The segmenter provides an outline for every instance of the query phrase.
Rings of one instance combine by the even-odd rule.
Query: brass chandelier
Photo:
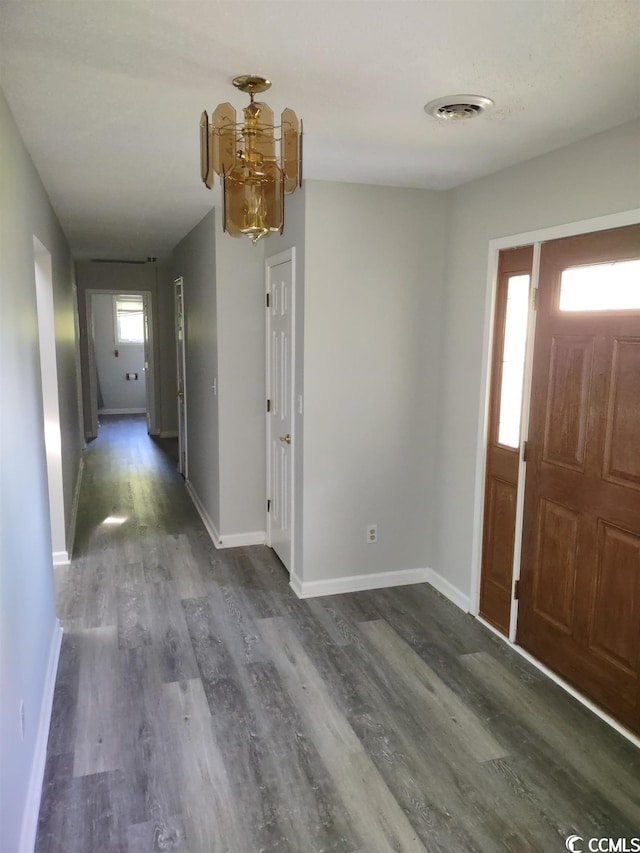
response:
[[[223,189],[223,229],[233,237],[249,236],[254,244],[262,237],[272,232],[284,232],[284,194],[293,193],[302,182],[302,126],[293,110],[287,108],[282,112],[280,125],[274,125],[273,112],[266,103],[254,101],[255,95],[268,90],[272,85],[267,79],[249,74],[233,78],[233,86],[250,95],[250,104],[243,109],[244,122],[236,123],[236,110],[230,103],[219,104],[209,120],[207,112],[203,112],[200,120],[201,176],[207,188],[212,189],[215,172],[220,176]]]

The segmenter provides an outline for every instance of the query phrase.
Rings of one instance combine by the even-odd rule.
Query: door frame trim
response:
[[[640,207],[630,210],[498,238],[489,241],[481,372],[481,394],[477,433],[470,589],[470,612],[479,619],[480,580],[482,549],[484,502],[484,491],[490,406],[491,357],[499,256],[500,251],[523,245],[534,245],[534,256],[530,289],[538,288],[538,281],[541,244],[548,241],[632,225],[640,224]],[[535,330],[535,312],[531,311],[529,320],[523,395],[523,407],[521,425],[521,443],[528,433],[529,406],[533,357],[533,337]],[[524,502],[525,464],[521,457],[519,470],[517,500],[513,580],[514,587],[519,575]],[[508,642],[515,646],[518,605],[514,599],[512,589],[511,620]]]
[[[290,566],[288,568],[291,579],[295,578],[295,540],[296,498],[295,482],[296,456],[296,419],[295,414],[296,384],[296,247],[291,247],[265,259],[265,272],[264,276],[265,292],[265,400],[269,399],[270,359],[270,314],[266,307],[266,296],[269,292],[270,272],[271,268],[283,263],[291,261],[291,391],[290,395],[291,437],[290,506],[291,546]],[[265,527],[265,543],[271,548],[271,514],[266,508],[266,501],[270,499],[272,478],[271,463],[271,428],[269,412],[267,412],[265,401],[266,464]]]
[[[186,364],[186,336],[184,280],[182,275],[173,280],[174,312],[174,333],[176,349],[176,372],[177,382],[180,378],[179,373],[180,358],[178,350],[179,346],[182,352],[182,372],[184,423],[184,448],[181,447],[180,430],[180,404],[177,396],[176,403],[178,411],[178,423],[179,457],[178,470],[187,482],[188,478],[188,431]],[[182,311],[182,341],[181,346],[178,340],[177,317],[176,307],[177,303],[177,292],[178,284],[181,289]],[[182,459],[184,451],[184,470],[182,470]]]
[[[51,251],[33,234],[33,294],[36,305],[36,324],[38,352],[37,361],[40,372],[39,392],[42,405],[42,434],[44,441],[44,448],[48,504],[49,529],[52,560],[52,565],[69,565],[70,557],[65,500],[60,409],[60,385],[58,377],[57,354],[58,341],[55,332],[56,311],[53,276],[53,259]]]
[[[508,638],[511,643],[515,643],[518,612],[518,602],[515,597],[516,585],[520,578],[522,543],[522,534],[524,519],[524,500],[526,477],[526,463],[523,457],[523,449],[525,438],[528,434],[530,408],[531,386],[533,371],[533,350],[537,317],[534,295],[538,287],[541,250],[541,242],[534,242],[533,247],[533,257],[529,292],[530,306],[527,328],[521,410],[520,439],[520,450],[516,499],[516,513],[515,522],[510,621]]]

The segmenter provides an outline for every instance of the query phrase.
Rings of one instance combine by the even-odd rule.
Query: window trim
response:
[[[115,347],[138,346],[144,346],[144,315],[145,307],[144,296],[141,294],[113,293],[114,339]],[[138,303],[142,306],[141,315],[143,319],[142,330],[142,336],[139,341],[121,340],[119,336],[118,311],[118,302],[134,302]]]

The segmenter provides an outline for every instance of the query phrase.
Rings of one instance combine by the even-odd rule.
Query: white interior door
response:
[[[183,287],[183,281],[180,277],[174,282],[175,288],[175,325],[177,368],[178,433],[179,445],[179,456],[178,469],[184,478],[187,478],[187,460],[186,397],[184,318]]]
[[[142,294],[143,302],[143,323],[144,345],[144,361],[145,383],[146,410],[147,430],[148,434],[152,434],[152,420],[151,415],[153,408],[153,401],[152,397],[153,391],[153,382],[150,369],[151,359],[150,332],[150,320],[149,316],[150,310],[149,303],[149,299],[146,294]]]
[[[87,334],[87,347],[88,367],[89,389],[88,401],[89,409],[89,427],[85,437],[89,440],[97,439],[98,431],[98,417],[97,368],[95,346],[95,332],[93,312],[93,291],[87,291],[86,296]]]
[[[266,260],[267,314],[266,340],[267,344],[267,486],[268,491],[267,540],[291,574],[292,568],[293,513],[294,503],[294,420],[293,414],[294,398],[294,312],[295,308],[294,269],[295,250],[292,249]]]

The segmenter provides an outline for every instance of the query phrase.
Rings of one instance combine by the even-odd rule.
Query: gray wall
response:
[[[451,211],[447,231],[447,258],[438,413],[439,429],[436,446],[437,476],[434,494],[436,510],[434,568],[467,596],[470,590],[474,526],[474,500],[479,477],[476,467],[481,398],[484,392],[483,367],[486,346],[483,339],[488,305],[486,294],[489,240],[640,207],[640,124],[636,121],[462,187],[451,193]]]
[[[187,378],[188,471],[190,483],[221,538],[264,533],[266,488],[265,467],[264,271],[264,250],[261,244],[254,246],[247,240],[232,239],[224,233],[212,210],[181,242],[173,253],[173,278],[183,277]]]
[[[93,294],[91,298],[93,311],[95,351],[97,372],[102,400],[101,409],[122,409],[127,410],[146,409],[146,398],[144,364],[144,344],[118,344],[115,339],[114,312],[114,298],[112,294]],[[127,380],[128,373],[137,373],[138,380]]]
[[[33,236],[37,237],[52,256],[56,348],[62,440],[62,458],[65,517],[68,526],[83,444],[78,414],[73,305],[73,267],[68,245],[37,174],[24,147],[5,100],[0,91],[0,282],[3,306],[0,315],[0,367],[2,374],[2,402],[0,449],[1,490],[0,635],[0,682],[2,686],[0,729],[0,811],[2,815],[2,845],[5,850],[17,851],[35,750],[37,730],[44,694],[47,665],[57,629],[52,581],[52,555],[49,516],[35,288]],[[25,700],[25,740],[20,739],[19,704]]]
[[[188,471],[188,478],[216,529],[220,531],[220,497],[218,397],[212,391],[213,379],[218,377],[218,318],[216,297],[215,252],[215,213],[213,209],[175,248],[172,258],[173,279],[183,277],[186,377]]]
[[[218,321],[218,387],[219,399],[221,526],[219,530],[222,536],[264,533],[266,513],[266,415],[264,254],[267,243],[263,240],[254,246],[249,239],[231,238],[222,231],[221,221],[216,221],[216,286]]]
[[[430,552],[433,506],[433,484],[438,411],[438,365],[447,201],[443,193],[312,181],[306,184],[304,347],[304,531],[302,580],[306,582],[338,577],[426,567]],[[372,545],[366,541],[366,525],[378,524],[378,544]]]
[[[157,265],[158,286],[157,295],[157,320],[159,359],[158,363],[159,375],[159,397],[160,433],[164,436],[177,436],[177,376],[176,355],[174,289],[171,263],[168,261]]]

